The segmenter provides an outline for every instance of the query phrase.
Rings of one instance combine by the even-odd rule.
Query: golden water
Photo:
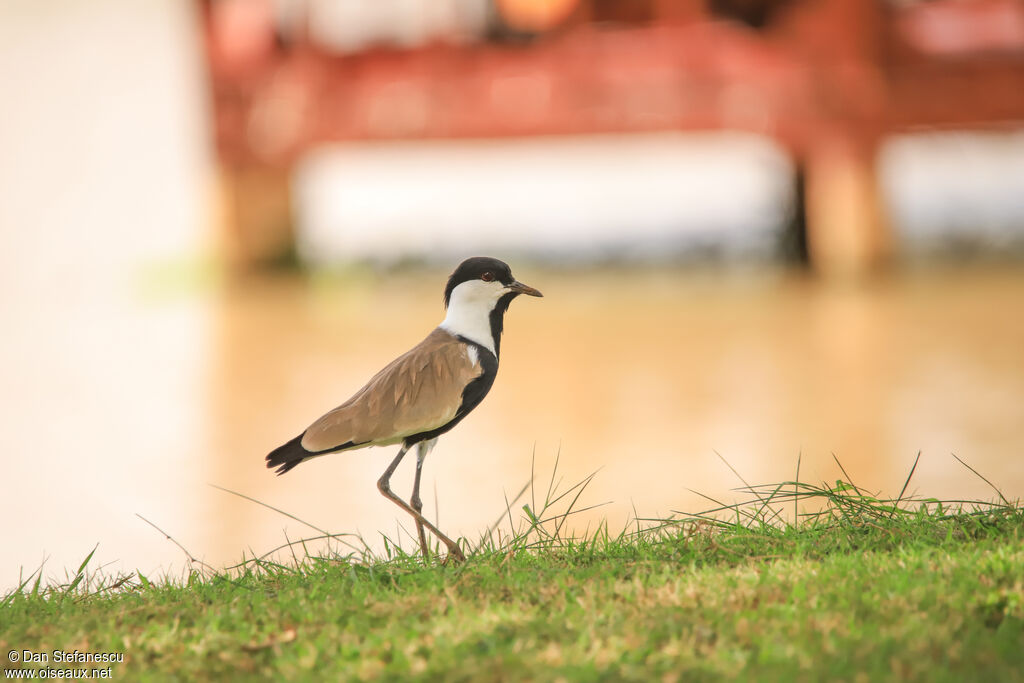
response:
[[[992,497],[994,492],[950,457],[957,453],[1012,497],[1024,495],[1024,269],[1011,267],[938,268],[884,276],[866,285],[827,285],[799,273],[650,270],[560,271],[519,267],[518,278],[544,291],[545,299],[517,299],[507,316],[501,368],[492,392],[474,413],[442,440],[425,465],[424,502],[444,530],[474,538],[505,510],[504,496],[516,492],[530,475],[532,453],[543,484],[560,452],[559,474],[570,484],[600,469],[580,504],[610,503],[575,520],[579,526],[606,517],[615,527],[635,511],[648,516],[705,506],[693,490],[733,501],[738,482],[716,451],[753,484],[792,479],[800,453],[802,479],[832,480],[839,476],[833,452],[859,485],[896,494],[918,450],[923,456],[911,488],[938,497]],[[263,467],[263,455],[360,387],[379,367],[420,340],[442,318],[443,271],[416,271],[389,276],[321,280],[273,276],[239,282],[171,303],[136,302],[89,318],[113,325],[124,317],[135,335],[108,334],[102,364],[78,369],[78,398],[70,399],[60,354],[82,355],[79,336],[23,345],[26,384],[50,386],[60,411],[8,389],[2,398],[18,418],[3,443],[17,477],[6,482],[3,509],[8,538],[2,549],[3,585],[12,583],[20,564],[33,569],[46,550],[50,576],[75,563],[98,541],[98,558],[145,571],[181,565],[181,552],[133,515],[144,514],[199,556],[219,564],[313,532],[290,519],[207,486],[212,483],[242,492],[332,531],[361,532],[372,544],[408,522],[374,487],[396,448],[363,450],[314,460],[279,478]],[[411,485],[412,456],[394,478],[395,489],[406,496]],[[54,448],[42,448],[33,420],[51,431]]]

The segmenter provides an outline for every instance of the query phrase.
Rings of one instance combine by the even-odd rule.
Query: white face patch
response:
[[[459,284],[452,291],[446,316],[440,327],[452,334],[464,337],[483,346],[494,353],[494,342],[491,330],[489,316],[500,298],[509,291],[503,284],[497,281],[485,282],[481,280],[471,280]]]

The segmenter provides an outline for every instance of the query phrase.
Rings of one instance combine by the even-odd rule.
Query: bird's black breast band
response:
[[[406,437],[403,442],[407,448],[417,443],[435,438],[447,432],[456,425],[484,399],[494,383],[498,368],[498,359],[490,350],[478,343],[458,335],[458,340],[475,349],[482,368],[481,374],[468,383],[462,392],[462,400],[454,417],[447,423],[435,429]]]

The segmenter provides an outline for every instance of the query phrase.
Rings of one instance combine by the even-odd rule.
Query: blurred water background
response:
[[[615,88],[653,78],[654,88],[613,92],[575,118],[559,112],[560,44],[580,51],[567,81],[600,70],[585,57],[591,39],[625,41],[652,26],[693,36],[692,55],[736,54],[802,93],[761,43],[786,45],[787,2],[244,2],[14,1],[0,5],[0,455],[2,462],[0,586],[15,585],[20,567],[58,577],[93,549],[109,570],[180,571],[182,552],[134,515],[140,513],[215,566],[310,533],[294,521],[208,486],[234,489],[336,532],[361,532],[374,545],[407,521],[374,488],[393,449],[365,450],[318,459],[279,479],[263,467],[264,454],[357,390],[374,371],[421,339],[442,317],[443,280],[461,258],[483,252],[509,261],[518,278],[544,291],[545,299],[516,301],[507,317],[501,371],[489,399],[441,442],[425,466],[426,509],[439,511],[441,528],[476,540],[536,468],[574,482],[599,469],[583,503],[609,503],[574,520],[577,527],[706,506],[694,491],[731,501],[738,483],[716,451],[753,484],[789,479],[800,456],[803,479],[836,479],[835,454],[860,486],[896,494],[919,451],[915,489],[942,498],[992,497],[995,493],[950,457],[956,452],[1013,498],[1024,495],[1024,112],[1014,103],[930,102],[922,85],[899,116],[939,110],[946,123],[883,125],[883,114],[839,116],[824,123],[737,82],[758,76],[755,67],[724,70],[727,87],[716,117],[684,118],[704,105],[663,87],[691,67],[705,80],[722,73],[688,62],[616,63]],[[827,1],[857,19],[902,28],[908,42],[949,69],[998,69],[1024,55],[1024,13],[1015,2],[888,2],[868,20],[844,0]],[[417,65],[455,60],[460,51],[491,50],[476,57],[489,105],[465,115],[424,98]],[[970,8],[958,31],[940,31],[953,4]],[[789,115],[823,130],[807,140],[787,130]],[[311,101],[317,84],[336,82],[344,99]],[[876,202],[885,219],[853,236]],[[856,71],[857,50],[839,55],[840,73]],[[870,148],[871,164],[859,166],[850,146]],[[411,471],[401,469],[395,490],[411,488]],[[515,66],[539,53],[551,63]]]

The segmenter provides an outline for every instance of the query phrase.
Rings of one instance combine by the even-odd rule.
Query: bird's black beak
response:
[[[542,293],[536,289],[533,288],[518,281],[512,281],[514,282],[507,286],[509,290],[518,294],[523,294],[536,297],[543,297]]]

